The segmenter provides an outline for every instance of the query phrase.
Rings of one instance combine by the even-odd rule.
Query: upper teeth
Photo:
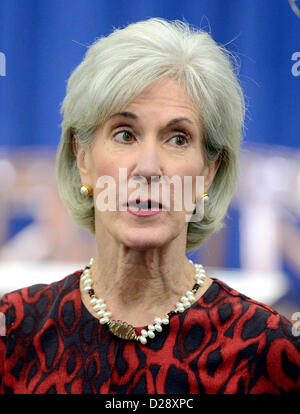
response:
[[[143,201],[145,202],[138,202],[132,203],[132,206],[142,209],[146,209],[156,207],[158,207],[158,203],[154,202],[149,202],[148,204],[148,201]]]
[[[137,207],[143,209],[148,209],[148,202],[140,202],[138,205],[137,203]]]

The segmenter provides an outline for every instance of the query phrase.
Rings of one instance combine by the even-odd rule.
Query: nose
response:
[[[149,184],[151,181],[151,177],[161,177],[162,175],[161,157],[159,149],[159,145],[155,139],[148,139],[150,140],[145,139],[140,145],[136,155],[137,155],[137,159],[135,167],[133,171],[133,177],[139,177],[141,176],[145,178]]]

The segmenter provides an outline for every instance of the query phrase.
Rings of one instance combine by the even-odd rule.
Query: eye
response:
[[[117,133],[114,138],[117,141],[123,143],[130,143],[134,141],[134,137],[132,133],[129,131],[125,130]]]
[[[169,142],[173,142],[175,145],[176,146],[184,146],[188,144],[189,140],[187,136],[183,135],[177,135],[173,137],[169,140]]]

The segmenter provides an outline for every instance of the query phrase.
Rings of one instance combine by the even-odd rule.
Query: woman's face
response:
[[[114,115],[96,130],[94,145],[89,152],[82,148],[78,149],[77,160],[82,182],[91,185],[94,191],[96,234],[99,239],[105,242],[105,237],[112,238],[128,247],[140,250],[161,247],[180,237],[185,241],[188,223],[186,219],[187,213],[192,213],[192,209],[187,210],[184,206],[184,177],[190,177],[192,183],[190,195],[195,203],[195,190],[196,176],[204,176],[204,185],[203,192],[209,188],[217,168],[216,163],[205,167],[202,149],[202,128],[197,110],[189,100],[183,88],[173,79],[167,78],[146,88],[139,96],[120,113]],[[174,176],[178,176],[182,189],[182,208],[179,212],[173,200],[181,196],[174,185],[169,185],[170,193],[169,204],[167,198],[163,198],[163,190],[161,185],[159,192],[151,196],[151,188],[158,180],[151,181],[151,177],[160,177],[161,183],[165,183]],[[116,211],[100,211],[99,207],[109,186],[111,191],[109,197],[115,195]],[[97,188],[98,179],[105,176],[110,177],[115,186],[108,184],[103,188]],[[138,207],[126,202],[130,199],[147,202]],[[120,183],[121,176],[127,180]],[[120,168],[125,169],[120,176]],[[146,203],[151,200],[151,208]],[[163,208],[161,204],[167,200]]]

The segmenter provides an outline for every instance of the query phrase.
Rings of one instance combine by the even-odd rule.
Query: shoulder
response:
[[[216,305],[221,325],[230,318],[239,319],[241,328],[241,335],[244,340],[257,336],[262,332],[269,329],[270,331],[280,333],[295,341],[297,345],[300,344],[300,336],[295,335],[295,331],[292,327],[291,322],[284,316],[278,313],[275,309],[268,305],[253,299],[238,291],[232,288],[225,283],[217,279],[213,279],[213,283],[204,298],[204,302],[212,306]]]
[[[30,286],[4,294],[1,299],[0,304],[0,313],[5,315],[7,334],[13,329],[15,329],[23,323],[27,319],[27,316],[31,318],[36,318],[42,321],[44,317],[48,317],[63,299],[68,295],[71,297],[73,291],[73,296],[79,289],[79,279],[82,272],[81,270],[69,275],[58,281],[48,284],[38,284]]]
[[[63,345],[63,332],[69,334],[69,330],[74,326],[74,315],[80,315],[81,307],[79,281],[82,271],[77,271],[58,281],[50,284],[37,284],[7,293],[2,298],[0,302],[0,314],[2,321],[2,331],[0,337],[0,395],[3,391],[4,387],[13,384],[13,388],[22,390],[21,394],[27,387],[23,388],[21,384],[24,379],[23,373],[32,365],[35,359],[41,360],[43,370],[47,371],[49,360],[57,353],[58,345],[61,352]],[[3,381],[3,378],[9,379]]]
[[[243,360],[244,371],[249,371],[247,375],[252,378],[248,385],[252,393],[300,390],[300,336],[289,320],[268,305],[252,299],[230,287],[220,280],[214,279],[214,283],[204,296],[204,301],[216,325],[218,331],[224,340],[231,338],[233,342],[229,346],[236,359],[235,362]]]

